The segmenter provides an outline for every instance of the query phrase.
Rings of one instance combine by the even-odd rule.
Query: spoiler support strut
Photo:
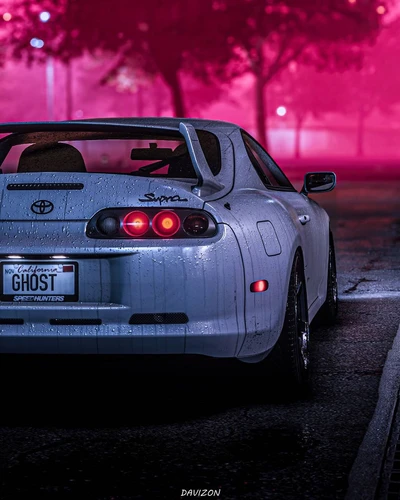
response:
[[[224,188],[224,186],[214,178],[203,151],[195,129],[192,125],[181,122],[179,125],[179,130],[185,139],[188,149],[198,180],[197,184],[192,187],[192,192],[198,196],[210,194],[213,192],[218,191]]]

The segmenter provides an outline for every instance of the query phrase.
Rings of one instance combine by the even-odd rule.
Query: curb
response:
[[[339,300],[342,301],[368,300],[371,299],[400,299],[400,292],[390,291],[382,291],[380,292],[376,292],[368,293],[370,292],[345,293],[339,294]]]
[[[400,387],[400,325],[386,359],[379,386],[379,398],[373,415],[350,472],[345,500],[374,500],[376,495],[386,451]]]

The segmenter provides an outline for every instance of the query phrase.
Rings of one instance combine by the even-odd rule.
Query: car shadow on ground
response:
[[[248,365],[204,358],[199,359],[185,357],[184,361],[179,357],[142,356],[138,359],[118,356],[104,358],[72,357],[27,357],[1,356],[0,361],[0,374],[3,381],[8,380],[5,388],[3,384],[0,425],[29,425],[102,427],[180,422],[190,419],[204,417],[236,407],[264,404],[286,404],[293,400],[313,398],[311,386],[304,393],[290,392],[272,373],[261,376],[246,370]]]

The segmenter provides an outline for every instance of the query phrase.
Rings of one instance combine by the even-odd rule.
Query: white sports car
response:
[[[309,324],[318,313],[324,321],[334,321],[337,310],[337,291],[334,246],[327,213],[307,194],[333,190],[336,180],[334,172],[307,173],[301,193],[297,192],[273,159],[251,136],[235,124],[216,121],[164,118],[134,118],[60,122],[9,123],[0,125],[0,230],[0,353],[196,354],[220,358],[234,358],[262,366],[270,352],[294,386],[304,383],[308,369]]]

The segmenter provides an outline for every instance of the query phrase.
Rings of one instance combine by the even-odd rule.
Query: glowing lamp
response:
[[[280,106],[276,109],[276,113],[277,115],[282,117],[286,115],[287,111],[286,107],[282,106]]]
[[[268,281],[266,280],[259,280],[250,284],[250,291],[254,293],[267,291],[266,290],[268,289]]]
[[[45,23],[46,22],[50,20],[51,14],[49,12],[45,11],[41,12],[40,11],[39,17],[41,22]]]
[[[144,213],[140,211],[132,211],[125,216],[123,220],[123,224],[122,225],[125,231],[129,235],[138,237],[144,235],[148,231],[150,223],[148,216]]]
[[[176,213],[171,211],[161,211],[153,218],[152,227],[156,234],[162,237],[170,237],[177,233],[180,227],[180,219]]]

